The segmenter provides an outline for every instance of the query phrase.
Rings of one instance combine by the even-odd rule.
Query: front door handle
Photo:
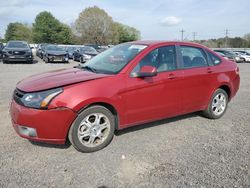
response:
[[[168,79],[175,79],[177,77],[175,75],[171,73],[170,75],[169,73]]]

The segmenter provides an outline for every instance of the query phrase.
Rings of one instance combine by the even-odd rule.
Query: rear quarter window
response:
[[[221,63],[221,59],[217,56],[214,54],[210,52],[208,52],[209,56],[211,60],[214,65],[217,65]]]

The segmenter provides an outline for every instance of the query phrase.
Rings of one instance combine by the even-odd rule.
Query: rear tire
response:
[[[223,116],[227,109],[228,103],[228,95],[225,90],[219,88],[219,89],[216,90],[212,96],[208,106],[207,109],[203,111],[204,116],[211,119],[217,119]]]
[[[49,58],[46,58],[45,61],[45,63],[49,63],[50,62]]]
[[[114,135],[115,125],[115,118],[113,114],[106,108],[102,106],[93,106],[86,109],[78,115],[78,116],[71,126],[68,135],[69,140],[71,143],[78,151],[83,152],[94,152],[104,148],[105,147],[110,143]]]

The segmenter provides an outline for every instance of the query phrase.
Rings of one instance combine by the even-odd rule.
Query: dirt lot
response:
[[[4,64],[0,63],[0,144],[0,187],[82,187],[86,188],[91,187],[207,187],[250,187],[250,64],[240,64],[241,76],[241,84],[240,91],[230,104],[227,113],[220,120],[210,120],[202,117],[195,113],[167,120],[163,120],[123,131],[118,132],[109,146],[98,152],[87,154],[77,152],[73,147],[68,144],[64,146],[31,143],[27,140],[17,136],[12,127],[8,111],[9,102],[16,82],[30,75],[50,70],[77,65],[74,61],[69,64],[46,64],[42,62],[36,62],[32,65],[20,64]]]

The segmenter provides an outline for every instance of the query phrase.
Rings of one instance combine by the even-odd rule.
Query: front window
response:
[[[14,42],[10,42],[5,46],[8,48],[28,48],[28,44],[26,42],[16,41],[12,41]]]
[[[121,44],[107,50],[94,57],[94,58],[90,60],[84,64],[84,67],[89,67],[97,72],[102,73],[111,74],[115,74],[121,71],[134,57],[144,49],[148,46],[142,45],[126,43],[125,44]]]
[[[148,65],[148,66],[152,66],[156,68],[158,73],[159,72],[172,71],[176,69],[176,53],[175,46],[166,46],[158,48],[157,48],[152,51],[143,58],[137,65],[133,70],[132,73],[137,72],[139,72],[142,67]]]

